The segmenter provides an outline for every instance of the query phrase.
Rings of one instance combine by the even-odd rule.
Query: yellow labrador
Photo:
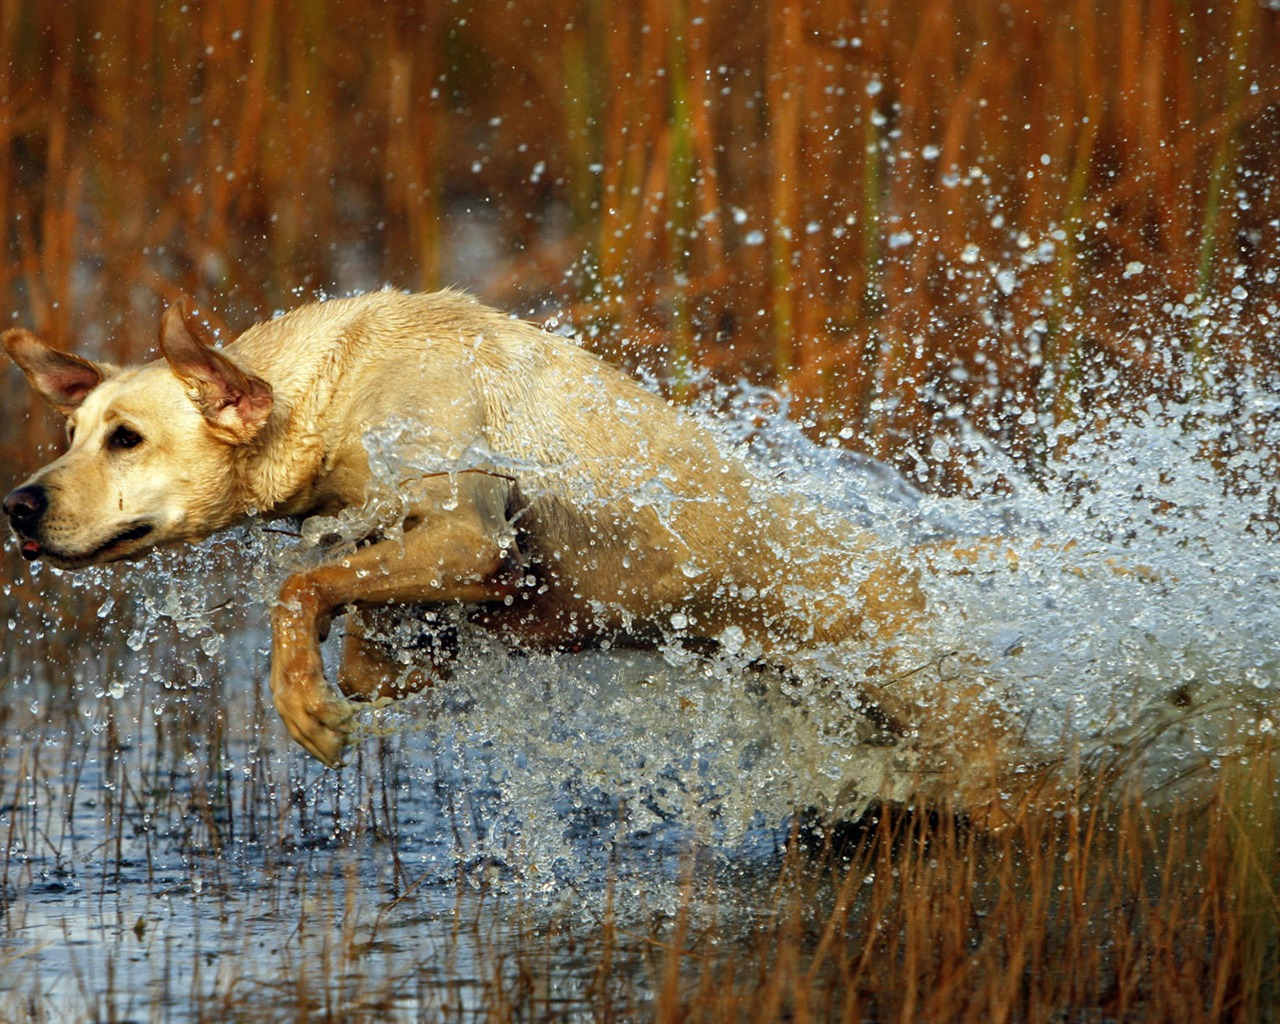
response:
[[[675,624],[688,633],[721,640],[785,667],[803,646],[841,640],[879,640],[911,629],[924,604],[914,578],[861,534],[830,538],[817,518],[790,500],[769,494],[741,463],[723,454],[706,431],[667,401],[572,343],[450,291],[412,295],[386,291],[305,306],[251,328],[223,349],[197,341],[176,306],[163,316],[160,360],[121,369],[60,352],[21,328],[4,333],[3,345],[33,385],[67,420],[70,449],[3,499],[23,557],[72,568],[135,557],[159,545],[194,541],[255,516],[299,517],[378,507],[359,548],[287,578],[272,609],[271,687],[275,704],[294,739],[328,766],[338,766],[354,715],[350,698],[397,692],[395,674],[352,629],[337,692],[325,679],[319,646],[333,616],[349,609],[458,603],[512,644],[549,647],[650,640]],[[370,466],[369,436],[392,427],[408,438],[393,486]]]

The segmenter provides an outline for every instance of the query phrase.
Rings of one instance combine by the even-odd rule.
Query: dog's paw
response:
[[[293,739],[325,765],[332,768],[342,768],[342,753],[352,729],[356,710],[353,704],[335,692],[324,677],[317,657],[301,671],[296,664],[290,672],[289,659],[273,658],[271,686],[275,706]]]

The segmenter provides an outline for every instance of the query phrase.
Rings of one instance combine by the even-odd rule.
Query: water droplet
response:
[[[745,632],[739,627],[735,625],[728,627],[722,631],[718,638],[719,643],[725,652],[731,655],[735,655],[741,651],[746,641]]]

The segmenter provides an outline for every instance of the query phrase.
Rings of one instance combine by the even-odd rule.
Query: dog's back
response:
[[[400,603],[457,603],[482,608],[486,619],[516,642],[560,645],[671,630],[715,639],[733,628],[748,651],[782,662],[804,644],[892,635],[910,628],[922,605],[916,582],[852,525],[833,538],[812,510],[761,485],[691,417],[578,346],[452,292],[415,296],[386,291],[307,306],[251,328],[224,350],[208,349],[192,336],[179,310],[167,312],[160,342],[165,359],[134,371],[121,371],[57,353],[22,331],[5,343],[37,387],[83,429],[73,449],[6,500],[29,557],[56,554],[65,565],[136,556],[154,545],[197,539],[251,515],[300,516],[376,507],[391,511],[396,521],[371,521],[359,551],[289,578],[273,608],[272,686],[277,706],[294,736],[326,763],[337,763],[351,710],[325,683],[317,636],[337,609]],[[119,502],[76,503],[69,481],[98,466]],[[57,549],[44,524],[82,520],[87,542]],[[169,412],[149,413],[162,390]]]

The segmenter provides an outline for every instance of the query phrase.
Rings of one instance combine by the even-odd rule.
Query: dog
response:
[[[272,607],[271,693],[290,735],[329,767],[340,767],[358,700],[405,693],[430,681],[406,676],[358,627],[360,612],[387,607],[465,606],[468,616],[519,648],[570,649],[589,644],[652,644],[675,632],[703,638],[787,670],[804,649],[836,642],[879,646],[918,628],[925,603],[916,576],[867,533],[851,528],[836,538],[814,510],[770,490],[687,413],[571,341],[500,313],[457,291],[409,294],[386,291],[306,305],[252,327],[222,349],[201,342],[179,304],[163,314],[159,342],[162,359],[125,369],[58,351],[23,328],[5,331],[2,345],[38,393],[65,417],[70,448],[3,499],[21,555],[71,569],[140,557],[157,546],[195,542],[254,517],[306,517],[372,510],[358,546],[286,578]],[[370,435],[392,427],[406,438],[395,481],[371,467]],[[320,648],[334,616],[352,612],[336,689],[325,677]]]

